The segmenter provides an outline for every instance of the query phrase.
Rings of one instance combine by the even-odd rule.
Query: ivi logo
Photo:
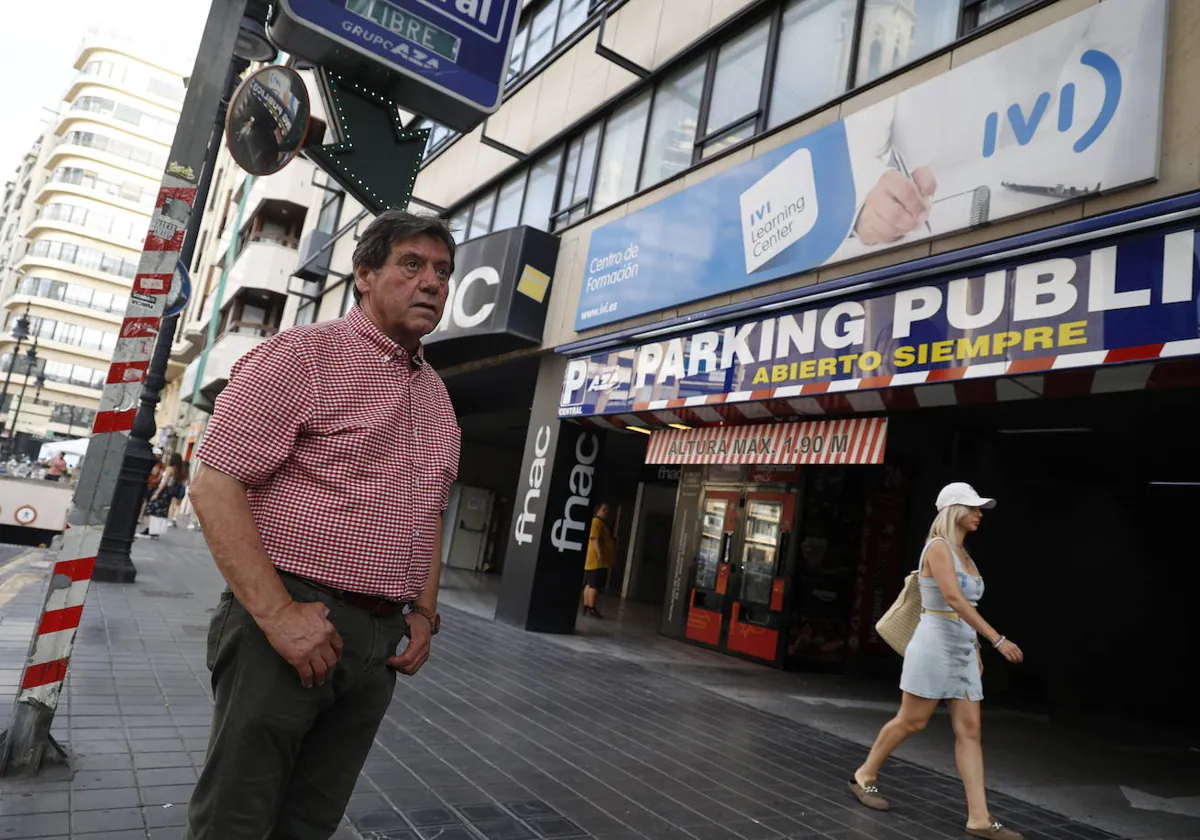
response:
[[[1096,142],[1109,125],[1118,107],[1122,92],[1122,75],[1117,62],[1107,53],[1093,49],[1083,53],[1079,63],[1098,72],[1104,84],[1104,94],[1100,109],[1092,122],[1072,146],[1076,153],[1083,152]],[[1047,91],[1039,95],[1027,116],[1020,103],[1011,104],[1006,111],[1007,119],[1020,146],[1028,145],[1033,140],[1051,101],[1051,93]],[[1070,82],[1063,85],[1059,93],[1057,127],[1059,132],[1070,132],[1075,122],[1075,104],[1076,84]],[[1000,114],[992,111],[985,119],[983,147],[983,157],[990,157],[995,153],[1000,127]]]
[[[751,211],[750,224],[753,227],[756,223],[761,222],[767,218],[771,212],[771,205],[769,201],[755,209]]]

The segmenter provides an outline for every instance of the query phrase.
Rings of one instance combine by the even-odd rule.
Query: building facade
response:
[[[1158,715],[1184,713],[1185,602],[1196,574],[1172,547],[1171,521],[1186,521],[1200,477],[1188,431],[1200,379],[1193,223],[1200,208],[1199,108],[1190,94],[1200,8],[1184,0],[540,0],[525,3],[503,107],[465,135],[434,125],[411,207],[447,217],[463,247],[444,320],[426,350],[446,382],[463,426],[462,472],[445,521],[448,564],[501,575],[496,618],[536,631],[574,630],[589,520],[598,501],[610,501],[620,557],[607,595],[657,609],[660,633],[777,667],[887,674],[898,662],[871,630],[920,552],[940,485],[963,479],[1002,501],[972,545],[989,584],[984,613],[1002,632],[1045,655],[1018,672],[988,669],[989,694]],[[337,317],[350,307],[350,256],[365,213],[312,174],[280,324]],[[1119,651],[1131,677],[1115,690],[1103,664]],[[183,384],[198,396],[220,385],[220,368]],[[1119,622],[1094,621],[1098,604],[1122,604]],[[212,217],[225,218],[235,186],[224,186]],[[1150,698],[1138,688],[1151,678],[1172,683]]]
[[[84,43],[75,60],[76,74],[64,96],[59,113],[19,171],[20,179],[2,230],[6,243],[3,297],[3,366],[13,395],[26,390],[25,399],[9,402],[5,429],[39,438],[85,436],[89,433],[140,254],[185,91],[182,73],[150,62],[112,41],[96,39]],[[19,318],[28,317],[28,333],[13,369],[13,328]]]

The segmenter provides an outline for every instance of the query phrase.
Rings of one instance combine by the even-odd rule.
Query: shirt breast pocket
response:
[[[315,445],[309,448],[312,458],[317,465],[345,470],[347,466],[360,463],[364,460],[364,454],[370,452],[377,444],[373,439],[376,430],[370,424],[356,421],[342,424],[333,424],[314,430],[310,433],[310,439]]]

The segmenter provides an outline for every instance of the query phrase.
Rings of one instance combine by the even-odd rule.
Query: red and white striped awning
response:
[[[883,462],[888,423],[886,418],[849,418],[825,421],[785,422],[752,425],[716,426],[693,429],[666,429],[653,432],[647,449],[646,464],[730,464],[811,465],[878,464]]]
[[[1166,388],[1200,387],[1200,359],[1195,358],[1109,365],[1101,367],[1060,368],[1017,376],[978,378],[963,375],[963,368],[917,384],[852,380],[854,388],[839,387],[839,383],[825,383],[823,391],[805,389],[802,395],[792,395],[787,388],[766,389],[650,403],[631,413],[570,418],[594,429],[625,430],[632,426],[651,431],[676,425],[694,427],[749,424],[784,418],[855,415],[963,405],[976,405],[1044,398],[1048,399]]]

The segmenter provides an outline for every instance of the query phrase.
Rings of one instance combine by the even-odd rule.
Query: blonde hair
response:
[[[972,511],[971,507],[959,504],[948,506],[938,513],[933,522],[929,532],[928,539],[941,538],[945,540],[952,546],[960,545],[957,524],[962,518]]]

